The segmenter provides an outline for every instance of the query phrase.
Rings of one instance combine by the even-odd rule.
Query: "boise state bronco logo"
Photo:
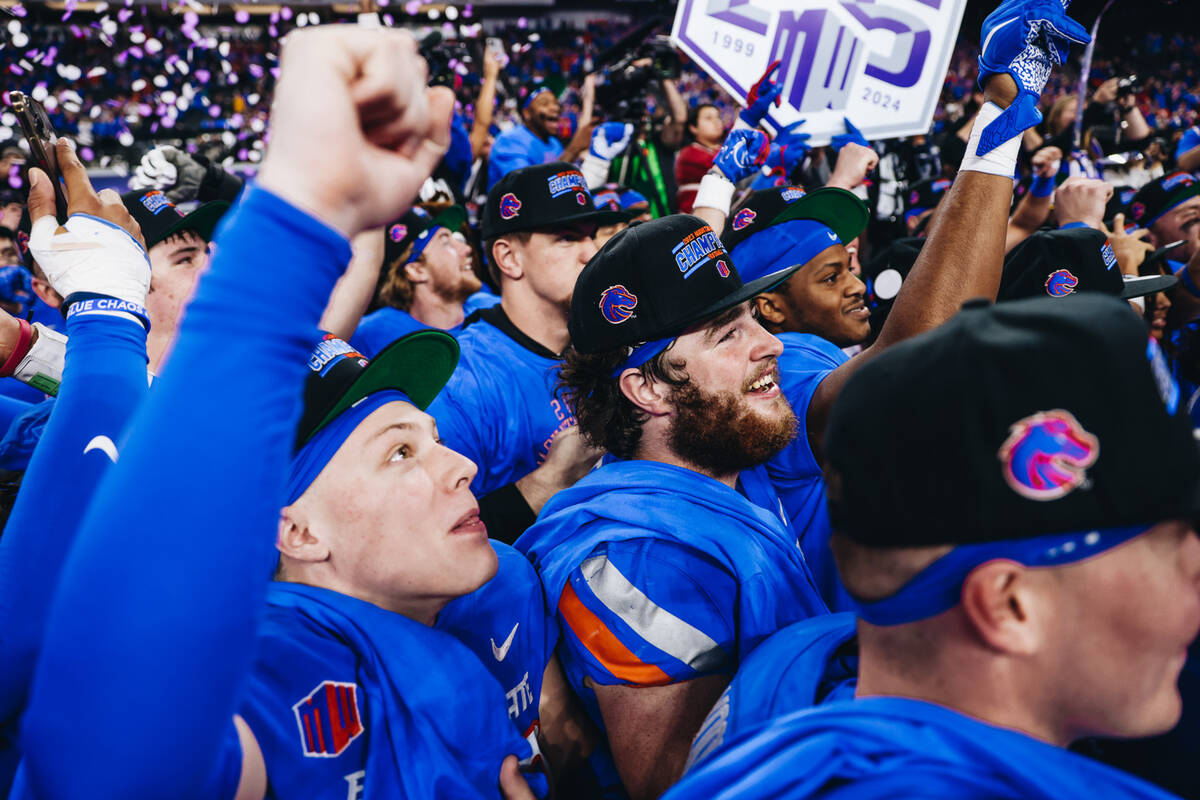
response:
[[[1131,212],[1136,220],[1140,220],[1145,216],[1146,210],[1144,203],[1139,202],[1134,202],[1131,206]]]
[[[305,757],[324,758],[334,758],[341,754],[364,730],[357,698],[357,687],[355,683],[336,682],[327,680],[318,685],[311,693],[292,707],[299,727],[302,749]]]
[[[1049,295],[1053,297],[1064,297],[1074,292],[1078,284],[1078,278],[1069,271],[1065,269],[1058,269],[1051,273],[1048,277],[1045,283],[1046,290]]]
[[[29,234],[24,231],[18,231],[17,236],[17,244],[19,249],[22,254],[27,253],[29,249]]]
[[[499,207],[499,212],[502,219],[509,220],[517,217],[522,205],[516,196],[512,193],[507,193],[501,197]]]
[[[729,277],[730,273],[728,266],[724,260],[718,260],[716,263],[716,267],[718,272],[721,277]]]
[[[753,209],[743,208],[737,212],[733,220],[732,225],[733,230],[738,231],[743,229],[754,221],[757,215]]]
[[[389,228],[388,234],[391,241],[395,243],[398,243],[404,239],[407,233],[407,226],[403,224],[395,224]]]
[[[1082,485],[1086,479],[1085,470],[1097,460],[1100,448],[1098,439],[1084,429],[1070,412],[1057,409],[1032,415],[1012,424],[1009,436],[998,452],[1005,480],[1014,491],[1030,500],[1045,501],[1061,498]]]
[[[618,324],[627,320],[633,316],[633,310],[637,305],[638,301],[636,297],[622,285],[617,285],[607,288],[601,295],[599,305],[602,314],[607,321],[613,324]]]

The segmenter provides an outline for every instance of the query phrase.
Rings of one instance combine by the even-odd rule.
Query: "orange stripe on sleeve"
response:
[[[571,629],[592,655],[618,679],[642,686],[660,686],[672,683],[673,679],[657,666],[643,662],[620,641],[607,627],[602,620],[585,607],[568,580],[559,601],[558,611]]]

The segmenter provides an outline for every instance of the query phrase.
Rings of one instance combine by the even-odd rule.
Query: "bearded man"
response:
[[[560,653],[570,683],[594,721],[605,731],[621,783],[632,798],[656,797],[680,775],[692,735],[744,655],[781,625],[828,613],[763,465],[795,436],[796,419],[779,386],[777,359],[784,348],[751,314],[751,299],[785,280],[802,265],[787,266],[744,285],[714,230],[697,217],[675,214],[619,232],[585,267],[574,288],[569,317],[570,346],[565,353],[562,381],[585,439],[616,458],[550,500],[517,545],[537,566],[562,633]]]

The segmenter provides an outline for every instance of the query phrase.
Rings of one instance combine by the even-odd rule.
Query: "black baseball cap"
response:
[[[229,207],[229,202],[215,201],[204,204],[186,215],[159,190],[128,191],[120,196],[123,203],[140,228],[148,250],[172,235],[187,230],[194,230],[200,238],[207,242],[211,241],[216,227],[221,217]]]
[[[382,263],[389,264],[404,253],[407,248],[414,246],[408,259],[413,260],[419,255],[431,232],[438,227],[445,228],[453,232],[459,231],[466,219],[466,211],[460,206],[455,205],[446,208],[435,215],[423,207],[418,205],[385,228],[384,258]]]
[[[1191,173],[1184,171],[1175,171],[1152,181],[1141,187],[1129,202],[1129,208],[1134,222],[1140,227],[1147,228],[1162,215],[1184,201],[1200,194],[1200,179]]]
[[[834,530],[864,545],[883,548],[974,544],[1157,523],[1171,518],[1194,518],[1200,510],[1200,460],[1183,399],[1156,344],[1148,341],[1144,323],[1121,300],[1090,292],[1068,303],[1045,297],[992,305],[983,300],[972,301],[941,327],[893,346],[865,364],[848,380],[833,408],[824,443],[829,511]]]
[[[572,344],[580,353],[597,353],[677,336],[687,328],[774,287],[803,266],[798,264],[744,285],[724,245],[709,225],[696,216],[677,214],[645,222],[619,232],[586,264],[575,285],[568,322]]]
[[[629,216],[618,211],[595,209],[591,194],[579,169],[568,162],[554,162],[513,170],[498,180],[489,191],[481,221],[481,236],[486,241],[504,234],[550,228],[578,222],[587,222],[605,225],[627,220]]]
[[[751,236],[775,224],[797,219],[805,219],[817,221],[832,229],[843,243],[849,243],[862,232],[868,222],[868,211],[864,203],[852,193],[841,188],[827,187],[807,193],[799,187],[787,186],[753,191],[741,206],[729,216],[721,236],[722,243],[731,251]]]
[[[1100,292],[1126,299],[1144,296],[1172,288],[1179,281],[1173,274],[1144,277],[1123,277],[1107,235],[1088,226],[1036,232],[1016,246],[1006,256],[997,301],[1004,301],[1041,296],[1061,298],[1084,292]]]
[[[347,342],[327,333],[316,345],[308,363],[311,372],[306,379],[302,414],[297,430],[295,445],[297,450],[344,411],[370,395],[388,389],[403,392],[419,409],[426,409],[452,375],[459,357],[459,347],[454,337],[443,331],[428,329],[414,332],[397,340],[379,352],[375,358],[368,359]]]
[[[1119,185],[1113,187],[1113,193],[1106,204],[1103,218],[1107,227],[1112,228],[1111,224],[1117,214],[1121,213],[1126,214],[1126,226],[1136,226],[1130,215],[1128,207],[1136,193],[1136,189],[1129,186]]]

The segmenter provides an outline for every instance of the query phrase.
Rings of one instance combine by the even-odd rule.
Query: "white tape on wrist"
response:
[[[583,158],[580,170],[590,191],[600,187],[606,183],[611,161],[590,153]]]
[[[61,381],[65,360],[66,336],[39,323],[33,323],[38,335],[30,349],[14,369],[13,377],[30,386],[49,395],[56,395]]]
[[[77,293],[100,294],[143,306],[149,289],[151,270],[147,252],[128,232],[113,223],[88,215],[76,213],[71,215],[63,226],[65,232],[57,232],[60,226],[53,216],[40,217],[31,227],[29,247],[51,286],[64,298]]]
[[[713,208],[727,215],[729,211],[735,188],[734,184],[721,175],[709,173],[702,178],[693,203],[693,208],[704,207]]]
[[[1003,109],[991,102],[986,102],[976,116],[959,171],[974,171],[1011,178],[1015,175],[1021,140],[1020,133],[981,157],[976,155],[984,128],[1003,113]]]

